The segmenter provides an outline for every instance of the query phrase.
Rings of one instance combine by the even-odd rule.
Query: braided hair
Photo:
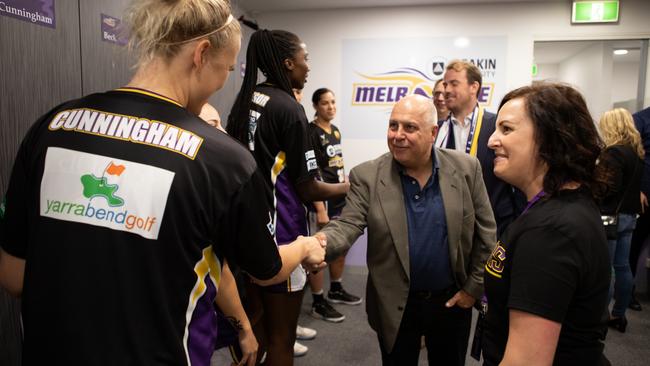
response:
[[[266,81],[273,84],[294,98],[290,79],[284,64],[284,60],[293,58],[301,48],[301,41],[295,34],[282,30],[259,30],[252,35],[247,48],[245,75],[239,92],[229,115],[226,129],[229,134],[241,142],[247,144],[248,125],[253,93],[257,83],[258,69],[265,75]]]

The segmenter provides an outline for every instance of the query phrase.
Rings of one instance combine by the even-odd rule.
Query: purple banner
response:
[[[120,26],[121,20],[118,18],[103,14],[101,14],[101,26],[102,40],[108,42],[116,44],[123,46],[128,43],[128,38]]]
[[[24,21],[52,28],[55,28],[55,10],[54,0],[0,0],[0,15],[11,17]]]

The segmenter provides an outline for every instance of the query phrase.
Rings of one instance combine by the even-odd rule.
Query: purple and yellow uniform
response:
[[[311,146],[307,130],[308,122],[303,107],[291,96],[284,91],[270,84],[260,84],[256,88],[252,98],[252,108],[249,114],[249,127],[248,146],[265,178],[269,204],[272,208],[272,218],[274,225],[276,242],[280,245],[290,243],[300,235],[308,235],[307,212],[296,192],[295,185],[310,179],[315,179],[318,175],[318,168],[314,151]],[[306,274],[302,268],[298,267],[287,282],[273,287],[273,291],[290,292],[302,290],[306,281]]]
[[[225,258],[259,279],[270,279],[283,266],[269,229],[269,211],[263,195],[264,183],[250,154],[233,139],[208,125],[174,101],[144,90],[124,88],[64,103],[40,118],[28,133],[20,147],[9,184],[4,215],[0,215],[0,243],[5,251],[26,261],[22,310],[24,325],[23,365],[42,364],[42,357],[59,364],[114,365],[208,365],[217,337],[216,316],[213,306],[220,280],[222,263]]]

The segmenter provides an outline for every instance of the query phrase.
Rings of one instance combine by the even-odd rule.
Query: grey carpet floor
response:
[[[341,366],[345,365],[372,366],[381,365],[381,359],[376,334],[368,325],[365,310],[365,302],[358,306],[337,305],[336,308],[347,317],[343,322],[335,324],[313,318],[309,314],[312,300],[310,291],[306,290],[299,321],[300,325],[315,329],[318,333],[316,339],[308,341],[300,341],[310,349],[306,355],[295,359],[295,366]],[[643,312],[628,311],[626,315],[629,322],[627,332],[623,334],[610,329],[605,344],[605,353],[614,366],[638,366],[650,364],[650,303],[644,296],[640,296],[644,308]],[[365,295],[366,276],[364,267],[347,267],[344,276],[344,286],[347,291],[359,295]],[[216,351],[213,357],[211,366],[219,366],[230,365],[229,357],[225,351]],[[420,355],[420,365],[427,365],[425,348]],[[475,366],[481,364],[468,356],[466,366]],[[326,271],[326,292],[329,285]]]

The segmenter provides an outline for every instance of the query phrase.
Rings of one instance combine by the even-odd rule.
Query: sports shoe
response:
[[[362,303],[362,299],[359,297],[349,293],[342,288],[338,291],[331,291],[333,290],[328,291],[326,298],[328,302],[335,303],[341,303],[349,305],[358,305]]]
[[[322,319],[328,321],[336,323],[343,321],[346,317],[340,313],[333,308],[327,301],[323,301],[321,302],[313,302],[312,309],[310,315],[318,319]]]
[[[301,344],[296,341],[297,342],[294,342],[293,352],[293,356],[296,357],[300,357],[305,355],[308,351],[308,347]]]
[[[315,338],[317,334],[316,330],[310,328],[304,327],[298,325],[296,329],[296,338],[300,340],[311,340]]]

